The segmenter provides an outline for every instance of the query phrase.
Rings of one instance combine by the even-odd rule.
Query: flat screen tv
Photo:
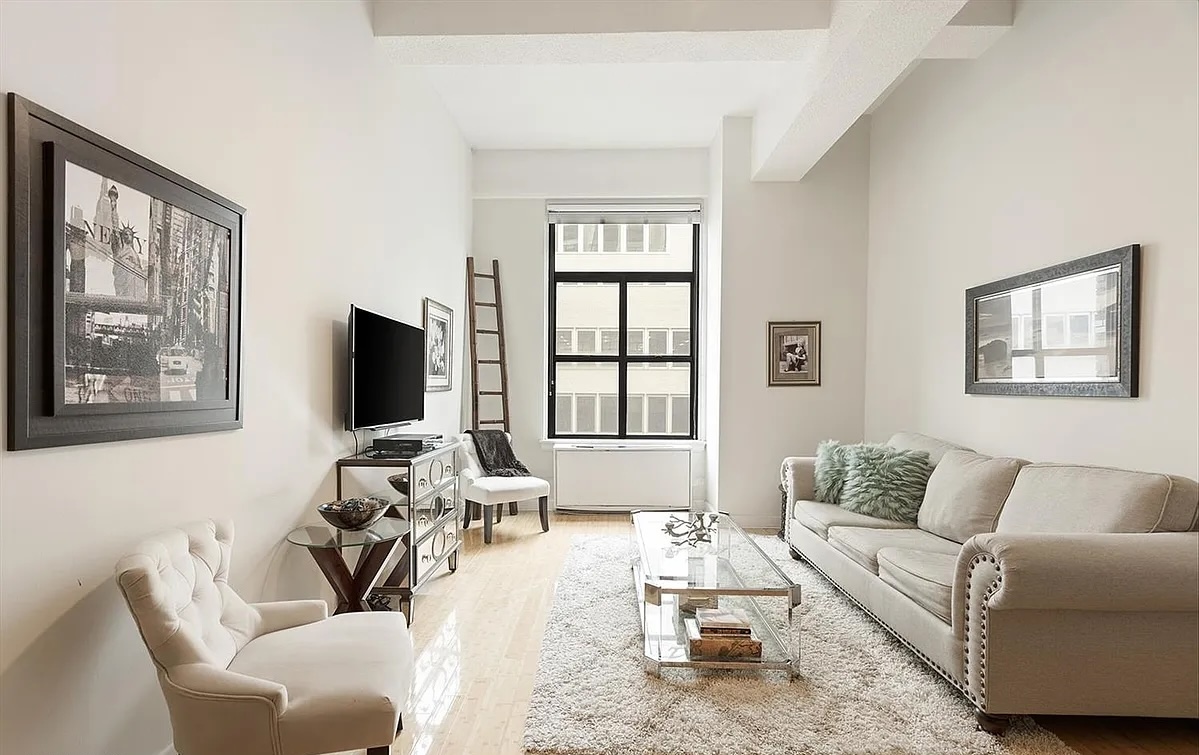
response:
[[[424,419],[424,330],[351,305],[348,338],[349,350],[349,399],[346,425],[349,430],[384,427]]]

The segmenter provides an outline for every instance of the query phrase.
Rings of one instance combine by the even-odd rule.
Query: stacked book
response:
[[[752,627],[746,612],[740,609],[698,608],[695,612],[695,618],[686,618],[684,622],[689,641],[689,653],[692,658],[731,658],[747,660],[761,659],[763,643],[753,635]]]

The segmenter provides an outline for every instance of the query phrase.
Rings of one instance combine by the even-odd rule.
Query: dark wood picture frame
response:
[[[103,137],[12,92],[8,97],[9,121],[9,156],[8,407],[7,448],[18,450],[237,429],[243,425],[241,343],[243,207]],[[64,372],[66,365],[66,287],[63,272],[66,266],[65,173],[68,162],[228,231],[227,341],[222,346],[224,397],[184,401],[142,399],[125,403],[67,403],[64,398]]]
[[[966,394],[1030,396],[1106,397],[1130,398],[1138,396],[1140,301],[1140,245],[1133,244],[970,288],[965,293],[965,388]],[[1118,368],[1115,379],[1090,381],[1070,381],[979,379],[979,347],[978,302],[1008,292],[1107,269],[1118,269],[1118,284],[1113,290],[1118,294],[1118,306],[1107,314],[1105,332],[1117,328],[1120,337],[1113,351]],[[1069,352],[1070,348],[1036,350],[1030,353]],[[1009,347],[1008,352],[1012,358],[1022,356],[1021,351]],[[1034,330],[1039,334],[1041,325],[1037,322]]]
[[[822,360],[821,344],[822,338],[822,321],[770,321],[768,325],[767,366],[768,374],[768,387],[810,386],[817,387],[821,385]],[[782,369],[781,353],[787,349],[784,341],[788,337],[801,337],[805,339],[799,347],[803,351],[797,354],[793,352],[788,358],[788,364],[792,364],[792,358],[799,360],[800,369],[793,371],[786,371]]]

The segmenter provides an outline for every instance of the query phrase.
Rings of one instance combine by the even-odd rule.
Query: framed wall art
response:
[[[768,386],[820,386],[821,377],[821,323],[817,321],[797,322],[768,322]]]
[[[234,429],[242,427],[241,356],[242,207],[137,154],[15,94],[9,94],[9,383],[8,448],[14,450]]]
[[[966,293],[965,331],[966,337],[965,390],[967,394],[1108,397],[1136,397],[1138,392],[1140,245],[1130,245],[968,289]]]
[[[423,316],[425,333],[425,390],[431,392],[449,391],[452,387],[452,360],[453,314],[451,309],[429,298],[424,298]]]

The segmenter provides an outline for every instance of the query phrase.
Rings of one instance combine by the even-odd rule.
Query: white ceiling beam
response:
[[[996,41],[1013,26],[1014,14],[1014,0],[970,0],[962,9],[936,36],[921,54],[921,59],[971,59],[979,57]]]
[[[691,32],[825,29],[829,27],[831,0],[371,0],[374,36],[554,34],[654,32],[684,31]]]
[[[965,7],[967,0],[840,0],[834,3],[828,36],[822,50],[816,51],[801,77],[785,86],[754,118],[753,179],[775,181],[800,181],[848,129],[919,59],[938,34]]]

